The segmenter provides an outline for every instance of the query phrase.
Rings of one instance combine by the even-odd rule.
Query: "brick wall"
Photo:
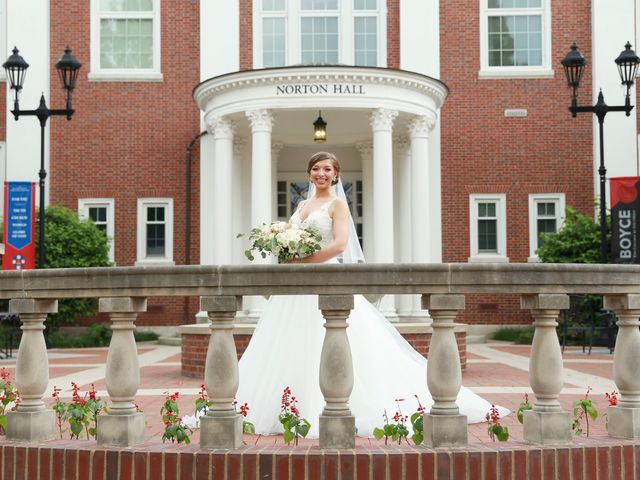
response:
[[[244,478],[299,479],[332,478],[373,478],[385,480],[410,479],[451,479],[476,478],[510,480],[566,479],[603,480],[631,480],[637,478],[636,463],[640,455],[640,445],[609,442],[601,445],[532,446],[508,443],[504,445],[495,444],[494,448],[478,447],[452,450],[410,446],[358,445],[355,450],[325,451],[304,444],[299,447],[247,445],[236,451],[201,450],[197,444],[177,446],[160,444],[126,449],[105,449],[96,447],[94,442],[75,440],[50,442],[41,446],[0,443],[0,477],[8,479],[50,479],[82,480],[90,478],[154,479],[185,478],[212,478],[222,480]]]
[[[398,69],[400,68],[400,0],[387,0],[387,68]]]
[[[441,25],[441,78],[451,90],[441,112],[442,128],[442,196],[443,262],[466,262],[470,255],[469,236],[469,195],[473,193],[505,193],[507,209],[507,255],[511,262],[526,262],[529,255],[528,198],[529,193],[566,193],[566,205],[591,215],[594,206],[592,144],[592,119],[588,116],[572,119],[567,109],[570,103],[570,94],[560,62],[575,39],[585,46],[583,53],[590,58],[590,5],[577,1],[551,2],[552,64],[555,73],[553,78],[525,79],[480,79],[479,37],[480,3],[457,0],[440,1]],[[516,298],[477,298],[469,297],[466,310],[459,315],[461,323],[525,323],[530,321],[528,314],[520,312]],[[580,94],[582,98],[590,98],[591,69],[587,69]],[[528,115],[523,118],[506,118],[503,111],[508,108],[527,109]],[[451,28],[457,24],[465,28]]]
[[[253,69],[253,11],[252,0],[239,0],[239,16],[240,54],[240,58],[239,62],[241,71]]]
[[[69,45],[82,65],[73,99],[76,112],[71,122],[57,116],[49,122],[51,129],[51,165],[49,170],[51,203],[63,205],[76,212],[78,198],[115,198],[115,259],[117,266],[133,265],[136,260],[136,237],[137,199],[147,197],[173,198],[174,260],[176,264],[185,264],[185,213],[187,194],[191,199],[190,259],[192,264],[199,264],[199,149],[192,153],[190,165],[186,165],[186,149],[194,136],[199,133],[199,110],[191,96],[192,89],[199,81],[199,1],[175,2],[165,0],[161,1],[161,71],[164,77],[163,82],[89,82],[87,76],[90,71],[90,2],[63,1],[51,3],[51,93],[50,108],[60,108],[64,105],[62,92],[54,65],[65,46]],[[150,312],[141,316],[141,324],[184,324],[197,310],[191,309],[185,319],[183,298],[149,300]],[[187,192],[185,182],[187,168],[191,169],[191,190]]]

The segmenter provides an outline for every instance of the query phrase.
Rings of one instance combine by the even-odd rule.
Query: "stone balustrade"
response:
[[[621,394],[619,405],[608,409],[609,435],[629,439],[640,439],[640,312],[640,266],[625,265],[465,264],[371,264],[363,265],[286,265],[131,267],[0,272],[0,298],[10,299],[10,311],[21,315],[23,334],[17,357],[16,384],[23,399],[17,410],[8,414],[7,438],[16,441],[40,441],[54,437],[53,413],[45,408],[43,400],[49,375],[43,331],[47,314],[57,311],[57,300],[67,298],[98,298],[100,311],[109,313],[114,332],[109,349],[106,370],[106,383],[110,401],[109,412],[99,418],[98,444],[112,446],[132,446],[143,441],[144,414],[136,411],[133,404],[139,383],[139,370],[133,334],[136,316],[145,310],[148,296],[200,296],[202,309],[208,312],[211,332],[204,374],[206,388],[215,405],[202,420],[201,445],[208,448],[235,449],[242,443],[242,420],[232,405],[239,383],[236,347],[233,340],[234,320],[244,295],[317,294],[327,331],[320,361],[320,387],[326,402],[320,421],[320,448],[354,448],[355,422],[348,403],[353,384],[352,358],[347,335],[349,312],[353,305],[353,294],[422,294],[422,308],[428,309],[433,320],[433,335],[425,380],[435,402],[424,418],[426,446],[462,446],[467,444],[466,418],[459,413],[455,398],[461,386],[460,362],[454,332],[456,313],[464,308],[465,294],[490,293],[521,294],[521,307],[531,311],[535,331],[530,360],[530,384],[535,396],[534,409],[525,413],[524,438],[535,444],[561,444],[571,442],[570,414],[562,409],[558,400],[563,384],[562,357],[555,329],[560,312],[568,307],[568,293],[596,293],[605,295],[605,306],[617,313],[619,330],[614,357],[614,379]]]

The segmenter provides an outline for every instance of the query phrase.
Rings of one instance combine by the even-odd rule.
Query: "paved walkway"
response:
[[[467,351],[467,368],[463,375],[463,384],[493,403],[502,405],[515,412],[525,393],[529,393],[533,403],[528,377],[528,367],[530,346],[519,346],[506,343],[468,344]],[[141,385],[137,397],[138,404],[145,412],[147,424],[147,436],[149,443],[161,443],[163,428],[159,413],[164,397],[164,392],[180,392],[179,405],[182,414],[191,414],[202,380],[182,376],[180,372],[180,347],[158,345],[153,343],[138,344],[141,375]],[[607,404],[604,393],[616,390],[612,378],[613,357],[606,349],[594,348],[591,355],[583,354],[580,348],[568,348],[564,353],[565,385],[560,399],[564,409],[571,411],[573,401],[584,396],[588,387],[592,388],[590,395],[601,415],[591,426],[593,441],[606,435],[604,414]],[[50,371],[50,382],[47,391],[47,402],[51,402],[50,394],[54,385],[63,388],[61,395],[63,399],[71,399],[71,381],[76,382],[84,393],[93,383],[101,396],[107,397],[104,378],[107,348],[90,348],[69,350],[55,349],[49,351]],[[487,425],[483,423],[469,426],[469,444],[479,443],[486,445],[492,443],[487,435]],[[522,442],[522,427],[517,421],[514,413],[503,419],[511,434],[510,444]],[[263,437],[247,437],[246,441],[264,445],[282,443],[282,437],[278,436]],[[0,365],[13,373],[15,369],[15,359],[0,360]],[[360,438],[358,443],[372,443],[376,440]],[[197,442],[199,433],[195,430],[191,440]],[[306,440],[312,443],[318,440]]]

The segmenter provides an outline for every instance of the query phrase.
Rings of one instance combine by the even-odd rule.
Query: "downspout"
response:
[[[191,168],[192,152],[196,143],[200,138],[208,133],[207,131],[203,131],[193,137],[189,145],[186,149],[185,162],[185,189],[186,193],[185,204],[185,233],[184,237],[185,245],[185,265],[191,265],[191,178]],[[183,314],[185,321],[188,319],[189,311],[189,297],[184,297]]]

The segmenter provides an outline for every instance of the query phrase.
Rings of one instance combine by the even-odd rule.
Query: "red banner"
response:
[[[612,243],[612,262],[617,263],[640,263],[640,177],[616,177],[610,179],[611,201]]]
[[[35,269],[35,182],[4,182],[4,212],[3,235],[5,246],[2,265],[3,270]]]

